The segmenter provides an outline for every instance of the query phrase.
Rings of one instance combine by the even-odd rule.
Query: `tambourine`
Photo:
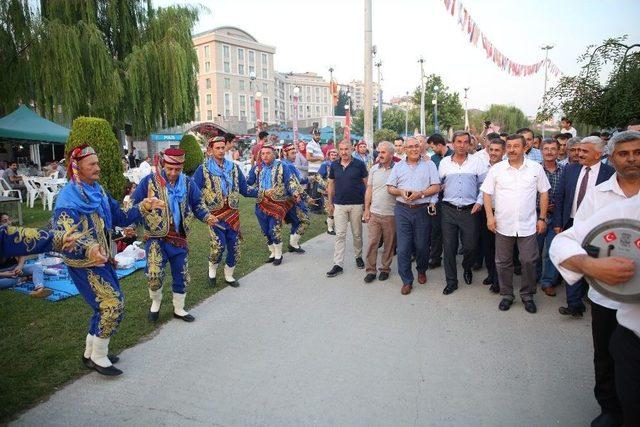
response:
[[[587,281],[595,290],[616,301],[623,302],[640,302],[640,273],[638,269],[640,265],[640,221],[632,219],[619,219],[605,222],[599,225],[589,232],[582,243],[582,247],[586,250],[589,255],[596,258],[621,257],[635,261],[636,269],[634,276],[627,282],[622,284],[613,286],[589,277],[584,276]]]

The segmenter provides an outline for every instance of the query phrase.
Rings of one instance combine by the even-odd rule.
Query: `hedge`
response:
[[[191,134],[185,134],[180,142],[179,147],[185,151],[185,156],[184,173],[190,175],[194,173],[198,166],[202,164],[204,159],[204,155],[196,137]]]

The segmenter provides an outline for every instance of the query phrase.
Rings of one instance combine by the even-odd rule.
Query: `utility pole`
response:
[[[542,102],[543,106],[543,108],[546,100],[547,85],[548,75],[548,62],[549,62],[548,58],[549,50],[550,50],[555,46],[551,45],[545,45],[547,46],[542,46],[541,49],[545,51],[545,63],[544,84],[544,88]],[[541,127],[541,131],[543,139],[545,136],[545,125],[543,120]]]
[[[406,94],[405,103],[404,101],[405,107],[405,140],[408,136],[408,122],[409,102],[409,93],[407,90]]]
[[[331,67],[329,68],[330,76],[330,81],[329,85],[331,93],[331,106],[332,104],[331,113],[331,122],[333,133],[333,140],[337,147],[336,135],[335,124],[335,112],[334,93],[333,75],[332,74],[335,68]]]
[[[420,110],[420,133],[425,136],[425,91],[424,74],[424,70],[423,66],[424,60],[421,55],[418,61],[420,64],[420,85],[421,89]]]
[[[468,110],[468,93],[469,87],[465,88],[464,87],[464,91],[465,111],[465,116],[464,129],[465,131],[469,131],[469,127]]]
[[[382,128],[382,100],[381,77],[381,67],[382,63],[380,59],[375,65],[377,68],[377,74],[378,96],[378,100],[377,123],[377,130]]]
[[[365,24],[364,66],[364,137],[370,153],[373,153],[373,109],[372,72],[372,58],[373,54],[372,37],[372,0],[364,0]]]

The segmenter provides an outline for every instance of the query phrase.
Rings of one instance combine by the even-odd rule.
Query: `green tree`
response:
[[[481,115],[481,122],[477,128],[476,126],[476,131],[481,132],[484,127],[484,121],[490,121],[495,125],[500,126],[500,130],[506,132],[513,133],[519,128],[531,126],[531,122],[521,110],[514,106],[495,104],[491,104],[490,109]]]
[[[632,118],[637,118],[640,113],[640,58],[639,43],[625,45],[626,36],[608,39],[599,46],[590,45],[577,61],[583,66],[577,76],[562,76],[559,83],[545,94],[545,101],[539,110],[537,119],[541,121],[559,113],[570,117],[574,123],[601,127],[625,127]],[[612,67],[605,83],[602,82],[601,76],[606,66]]]
[[[111,196],[117,200],[121,200],[124,196],[124,191],[126,180],[123,174],[123,167],[120,155],[119,143],[115,136],[109,123],[104,119],[92,117],[78,117],[73,122],[70,134],[65,146],[65,157],[68,158],[69,153],[75,148],[83,144],[88,144],[93,147],[97,154],[100,162],[100,183]]]
[[[204,156],[201,147],[196,136],[189,134],[185,134],[180,142],[179,147],[185,151],[185,155],[184,172],[189,175],[193,174],[199,165],[203,164]]]
[[[462,129],[464,125],[464,110],[460,101],[458,93],[451,93],[448,87],[444,83],[441,77],[435,74],[432,74],[426,77],[425,88],[425,124],[427,133],[433,133],[435,127],[434,116],[434,110],[432,102],[435,98],[435,94],[434,87],[438,87],[437,95],[438,109],[438,120],[441,133],[444,133],[448,128]],[[421,91],[419,86],[414,92],[413,100],[414,104],[420,106]]]
[[[337,116],[345,116],[346,112],[344,108],[348,101],[348,99],[347,92],[340,89],[338,95],[338,99],[337,104],[334,109],[334,115]]]
[[[398,134],[396,131],[390,129],[382,128],[374,131],[374,143],[376,144],[384,140],[388,141],[393,142],[394,139],[397,138]]]
[[[121,130],[126,122],[131,122],[135,136],[145,136],[152,130],[191,121],[194,115],[196,92],[197,56],[193,48],[191,31],[199,12],[193,7],[176,6],[154,9],[150,0],[57,0],[53,1],[41,0],[39,8],[29,9],[28,0],[4,0],[0,5],[0,52],[3,56],[0,104],[5,110],[12,110],[20,103],[34,103],[40,113],[50,119],[67,122],[79,115],[101,116]]]

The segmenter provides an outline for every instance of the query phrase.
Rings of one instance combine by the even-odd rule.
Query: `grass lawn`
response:
[[[2,369],[0,380],[0,422],[7,422],[16,414],[41,400],[69,381],[88,372],[81,362],[88,322],[92,311],[80,295],[58,302],[35,299],[21,293],[5,290],[0,293],[0,365]],[[158,325],[147,322],[147,313],[150,305],[144,272],[140,270],[120,281],[125,297],[126,315],[110,345],[111,354],[115,354],[141,341],[162,323],[172,320],[170,273],[165,277],[164,298]],[[208,286],[207,269],[209,246],[208,232],[204,224],[195,221],[189,239],[190,248],[189,267],[191,278],[186,301],[188,309],[221,289],[220,285],[214,289]],[[263,264],[268,254],[265,241],[254,214],[255,199],[241,199],[241,216],[243,241],[241,247],[242,255],[234,276],[238,279]],[[25,226],[37,227],[45,225],[51,212],[42,210],[41,205],[29,210],[23,203]],[[325,231],[324,216],[311,214],[312,223],[305,234],[304,241]],[[289,227],[285,226],[283,231],[285,249]],[[218,274],[219,280],[223,278],[221,265]]]

